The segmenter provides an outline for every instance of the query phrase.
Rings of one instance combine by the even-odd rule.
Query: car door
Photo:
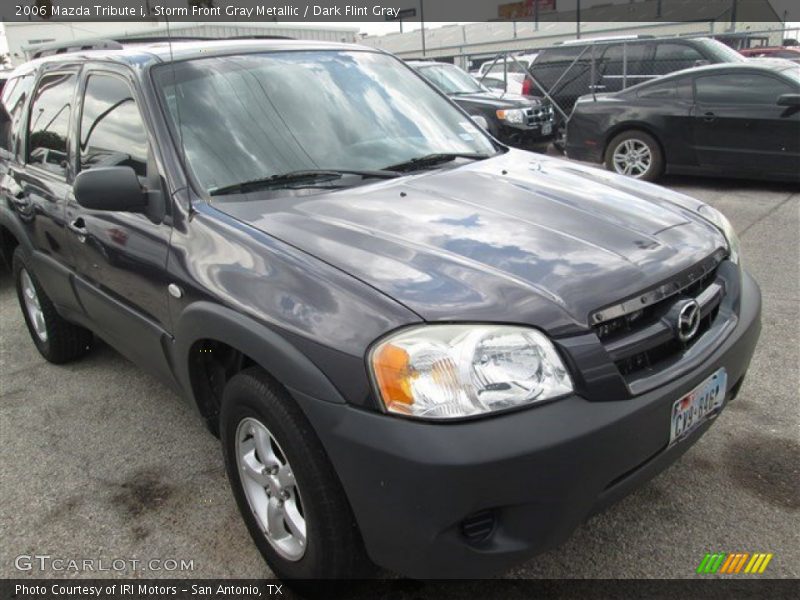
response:
[[[40,73],[30,105],[25,100],[35,84],[33,74],[19,82],[4,97],[9,115],[9,130],[4,144],[10,144],[0,187],[11,208],[16,214],[16,221],[23,230],[21,234],[31,243],[33,269],[48,296],[63,312],[78,311],[79,306],[70,284],[71,257],[66,247],[65,220],[65,198],[70,188],[72,142],[70,134],[70,124],[74,110],[78,69],[60,69]]]
[[[170,329],[166,268],[171,227],[168,211],[161,208],[164,196],[159,168],[136,94],[134,82],[125,71],[110,71],[103,68],[91,68],[84,71],[81,83],[81,110],[77,125],[75,169],[77,173],[101,167],[126,166],[133,168],[150,199],[150,209],[144,212],[88,209],[78,204],[73,193],[68,193],[67,216],[71,247],[75,260],[77,293],[97,331],[118,349],[134,361],[168,375],[162,344]]]
[[[800,136],[800,114],[795,110],[777,104],[779,95],[799,92],[789,82],[771,73],[735,70],[737,72],[713,73],[696,77],[694,82],[695,98],[692,121],[693,127],[692,137],[700,166],[716,171],[735,170],[746,172],[777,174],[781,173],[796,174],[800,165],[798,161],[798,140]]]

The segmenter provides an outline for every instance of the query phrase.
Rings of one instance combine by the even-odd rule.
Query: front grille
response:
[[[709,331],[718,315],[721,303],[725,294],[725,283],[717,277],[718,266],[724,256],[717,254],[675,279],[649,292],[595,313],[592,317],[595,332],[622,376],[626,378],[642,376],[646,371],[656,372],[665,363],[684,353]],[[677,304],[693,298],[699,306],[699,325],[696,333],[687,341],[680,341],[676,331],[675,308]]]
[[[530,108],[526,110],[526,124],[531,127],[535,126],[539,126],[543,124],[552,122],[553,120],[554,113],[552,105],[545,105],[538,107]]]

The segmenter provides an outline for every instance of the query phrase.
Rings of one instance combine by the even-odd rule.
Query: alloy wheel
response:
[[[267,540],[279,555],[290,561],[299,561],[303,556],[307,546],[306,524],[301,496],[290,464],[280,446],[265,425],[256,419],[247,417],[238,424],[236,435],[236,459],[243,488],[251,510]]]
[[[26,311],[30,321],[37,336],[41,342],[47,342],[48,337],[47,328],[44,315],[35,286],[28,272],[23,268],[20,272],[20,283]]]
[[[641,141],[636,139],[627,139],[619,144],[614,150],[612,159],[615,171],[621,174],[635,178],[641,178],[650,168],[653,160],[651,151],[648,145]]]

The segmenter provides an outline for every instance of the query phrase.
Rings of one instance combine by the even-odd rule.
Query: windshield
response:
[[[247,181],[304,170],[375,170],[431,154],[448,153],[491,155],[497,153],[491,141],[473,123],[395,58],[380,53],[353,51],[300,51],[203,58],[161,66],[155,72],[155,79],[183,148],[188,166],[206,192]]]
[[[485,92],[486,90],[470,75],[456,66],[437,64],[438,65],[425,66],[420,68],[421,74],[442,91],[447,94],[468,94]]]
[[[700,39],[699,41],[714,58],[716,60],[720,62],[745,62],[747,59],[740,53],[723,43],[717,40],[707,39]]]

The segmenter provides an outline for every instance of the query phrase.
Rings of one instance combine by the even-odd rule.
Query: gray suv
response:
[[[187,42],[59,53],[17,68],[3,92],[0,119],[0,248],[12,270],[22,314],[36,348],[51,363],[63,363],[88,353],[99,337],[179,391],[220,438],[231,489],[252,538],[275,574],[284,578],[348,578],[365,574],[375,564],[412,577],[488,577],[563,541],[580,523],[677,460],[737,395],[759,337],[761,301],[758,286],[742,267],[737,237],[723,214],[692,198],[592,168],[508,148],[474,125],[470,118],[396,57],[358,46],[302,41]]]

